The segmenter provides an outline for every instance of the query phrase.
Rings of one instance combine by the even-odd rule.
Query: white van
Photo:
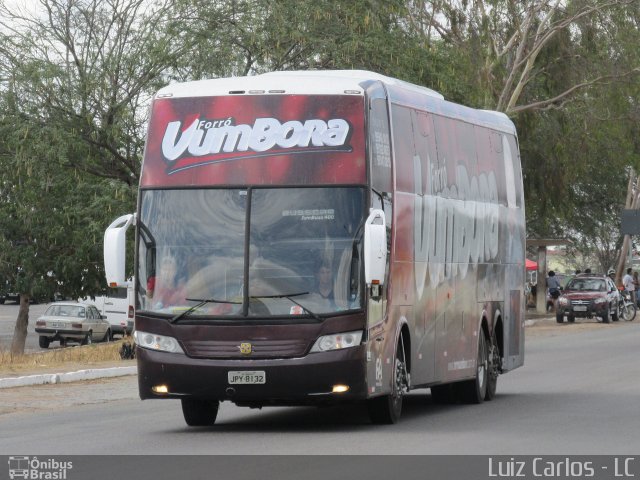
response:
[[[111,325],[112,334],[131,334],[133,330],[134,318],[134,307],[135,303],[134,296],[133,282],[129,282],[128,287],[108,288],[106,296],[96,296],[94,303],[103,316],[104,314]]]

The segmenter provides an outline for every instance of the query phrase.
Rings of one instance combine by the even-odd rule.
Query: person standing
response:
[[[560,295],[560,283],[553,270],[549,270],[547,281],[547,286],[550,296],[553,300],[554,309],[558,310],[557,309],[557,300]]]
[[[632,302],[636,305],[635,287],[632,274],[632,268],[629,267],[627,270],[625,275],[622,280],[623,285],[624,289],[630,296]]]

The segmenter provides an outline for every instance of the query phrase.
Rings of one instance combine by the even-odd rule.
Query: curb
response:
[[[48,374],[39,374],[26,376],[7,378],[0,378],[0,389],[36,385],[54,384],[75,382],[79,381],[122,376],[137,374],[137,366],[128,366],[126,367],[117,367],[101,369],[93,369],[81,370],[73,372]]]

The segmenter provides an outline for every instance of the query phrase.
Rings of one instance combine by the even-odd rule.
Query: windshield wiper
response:
[[[242,304],[242,302],[233,301],[229,301],[214,299],[200,299],[186,298],[187,301],[195,301],[199,303],[190,307],[186,310],[178,314],[169,320],[169,323],[174,323],[184,317],[189,315],[198,308],[208,303],[234,304]]]
[[[298,292],[300,293],[286,294],[273,295],[255,296],[250,296],[249,299],[264,299],[281,298],[285,298],[301,308],[306,313],[311,316],[319,322],[322,322],[323,320],[320,316],[308,309],[308,308],[292,299],[291,297],[300,296],[309,294],[309,292]]]

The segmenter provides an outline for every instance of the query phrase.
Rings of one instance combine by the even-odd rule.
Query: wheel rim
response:
[[[396,358],[395,385],[394,391],[392,393],[392,401],[396,409],[398,405],[402,400],[402,396],[404,392],[404,365],[402,361],[398,358]]]
[[[486,380],[486,375],[488,368],[488,361],[486,353],[486,341],[482,332],[480,334],[481,336],[478,353],[478,363],[477,372],[478,384],[481,390],[483,391]]]
[[[491,345],[489,349],[488,362],[488,372],[489,376],[492,380],[498,378],[499,374],[499,365],[500,359],[498,347],[494,344],[496,343],[492,341]]]

